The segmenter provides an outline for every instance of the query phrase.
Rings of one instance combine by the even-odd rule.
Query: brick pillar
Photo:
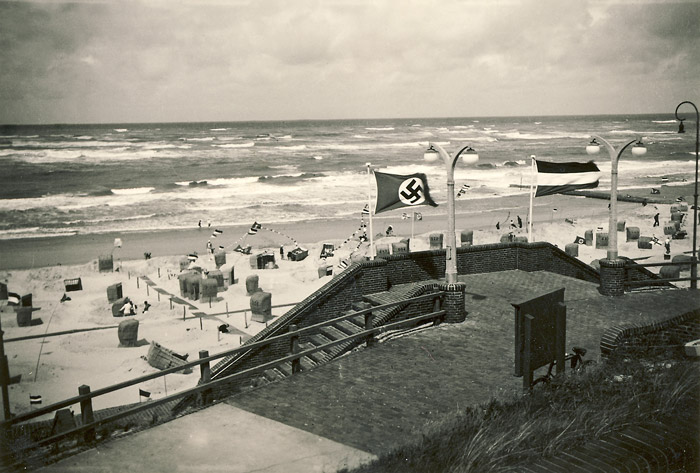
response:
[[[446,312],[445,317],[445,322],[450,323],[458,323],[462,322],[466,319],[465,302],[465,297],[466,283],[457,283],[449,284],[443,283],[439,285],[439,289],[446,292],[443,308]]]
[[[600,260],[600,271],[601,281],[600,290],[601,294],[609,296],[620,296],[624,295],[624,284],[626,277],[625,261],[620,259],[611,260],[606,258]]]

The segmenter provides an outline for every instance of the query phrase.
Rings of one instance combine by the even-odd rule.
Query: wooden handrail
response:
[[[624,266],[627,268],[645,267],[664,266],[670,266],[689,265],[693,265],[692,261],[688,261],[678,262],[669,262],[647,263],[629,263]]]
[[[290,332],[268,338],[228,350],[175,367],[168,368],[160,371],[128,380],[96,390],[84,395],[75,396],[23,414],[19,414],[4,422],[14,425],[46,414],[65,407],[147,381],[198,366],[203,363],[239,353],[243,353],[253,349],[262,347],[290,337]],[[301,329],[297,332],[304,332],[330,325],[360,315],[375,311],[393,307],[398,305],[442,297],[445,292],[436,292],[412,298],[372,307],[348,314]]]
[[[91,430],[103,425],[187,396],[199,393],[240,377],[260,372],[328,348],[360,338],[366,337],[371,334],[380,333],[405,325],[431,319],[443,319],[446,313],[445,309],[395,322],[371,329],[362,331],[322,345],[285,356],[232,374],[217,380],[212,380],[207,383],[172,394],[159,399],[142,403],[114,414],[70,430],[36,441],[30,445],[19,446],[19,450],[23,451],[55,443],[68,437]],[[90,399],[90,394],[76,397],[70,399]],[[196,365],[214,357],[207,357],[199,359]],[[287,336],[299,335],[299,331],[288,332]],[[12,421],[3,422],[7,426],[11,425]],[[424,295],[415,299],[425,299]],[[440,294],[435,293],[430,295],[434,297]],[[101,389],[91,394],[99,393]]]
[[[662,285],[671,282],[690,281],[694,279],[700,279],[700,278],[695,278],[688,277],[684,278],[662,278],[642,280],[632,280],[623,282],[624,285],[633,286],[656,285]]]

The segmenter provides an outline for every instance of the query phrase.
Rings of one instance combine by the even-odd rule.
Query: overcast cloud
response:
[[[305,1],[188,1],[0,2],[0,123],[189,121],[535,115],[671,112],[681,100],[700,100],[700,1],[628,1],[542,0],[485,1],[449,0]]]

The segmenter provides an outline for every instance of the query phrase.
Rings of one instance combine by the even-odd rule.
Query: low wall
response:
[[[568,255],[562,250],[549,243],[543,242],[528,243],[518,242],[509,242],[456,248],[458,274],[473,274],[513,270],[517,269],[527,271],[547,271],[600,284],[600,274],[588,265]],[[430,279],[441,279],[445,277],[445,249],[441,250],[431,250],[400,255],[382,256],[387,262],[386,274],[388,278],[388,286],[407,283],[424,281]]]
[[[648,355],[658,351],[665,351],[669,350],[683,352],[685,343],[695,340],[700,338],[700,308],[668,319],[648,324],[628,324],[609,328],[602,336],[600,346],[602,356],[610,356],[614,354],[634,352],[643,352]]]

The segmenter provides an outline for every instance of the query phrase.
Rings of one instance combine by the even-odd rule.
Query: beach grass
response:
[[[529,394],[503,400],[493,400],[487,404],[465,409],[452,418],[432,424],[417,443],[403,446],[380,457],[375,461],[343,473],[408,472],[490,472],[501,471],[557,454],[626,427],[650,421],[667,421],[687,415],[700,400],[700,388],[697,362],[669,354],[641,359],[621,357],[604,362],[582,374],[571,375],[546,385],[539,385]]]

